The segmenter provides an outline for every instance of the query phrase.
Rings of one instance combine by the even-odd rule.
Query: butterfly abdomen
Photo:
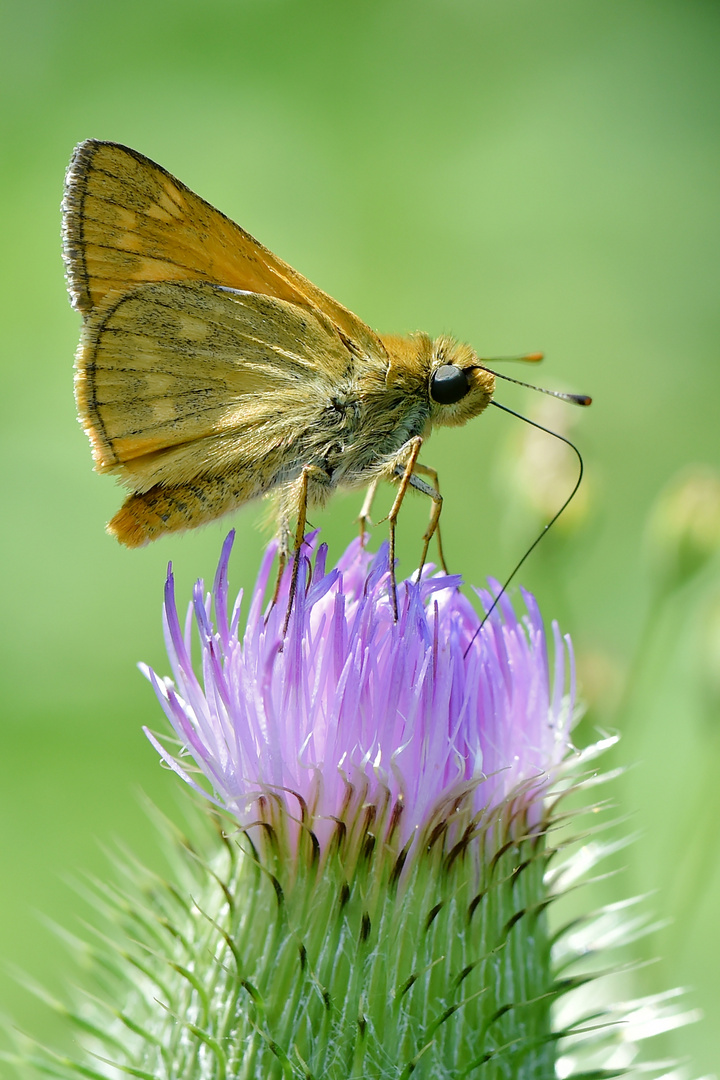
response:
[[[141,547],[167,533],[183,531],[215,520],[242,505],[248,499],[247,480],[232,475],[228,476],[203,476],[195,483],[167,486],[157,484],[145,492],[133,494],[127,498],[119,511],[107,525],[107,531],[128,548]]]

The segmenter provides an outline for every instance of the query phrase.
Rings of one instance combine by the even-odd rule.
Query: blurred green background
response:
[[[196,576],[211,577],[227,523],[128,553],[102,531],[121,498],[112,481],[92,474],[88,444],[75,420],[71,365],[81,323],[65,295],[59,236],[63,173],[74,144],[88,136],[125,142],[159,162],[372,325],[386,331],[452,332],[486,356],[543,348],[545,367],[505,369],[509,374],[594,395],[592,410],[562,409],[551,422],[569,426],[587,461],[584,501],[530,558],[520,578],[573,636],[590,710],[576,737],[581,744],[616,726],[627,733],[610,763],[633,766],[611,792],[637,841],[622,857],[623,875],[597,889],[597,900],[646,893],[658,920],[675,919],[637,950],[663,959],[636,975],[639,993],[682,984],[709,1019],[672,1034],[663,1049],[693,1059],[692,1076],[714,1071],[720,1060],[720,886],[718,840],[720,581],[717,558],[659,602],[658,573],[643,536],[650,509],[667,480],[689,462],[719,466],[720,107],[720,6],[709,0],[370,0],[352,4],[329,0],[123,0],[6,0],[0,11],[0,108],[2,447],[2,755],[0,759],[1,956],[59,994],[66,982],[67,959],[37,913],[74,927],[80,905],[67,880],[79,871],[109,873],[104,847],[117,836],[151,863],[160,857],[137,792],[172,810],[179,782],[160,767],[140,728],[163,723],[151,691],[133,665],[142,658],[166,671],[159,613],[167,559],[174,561],[182,598]],[[491,409],[469,427],[436,434],[423,457],[439,469],[445,500],[443,527],[448,561],[470,581],[507,574],[542,524],[521,477],[568,467],[550,502],[561,503],[573,481],[572,456],[556,465],[552,440],[522,446],[520,422]],[[251,583],[264,541],[261,506],[238,514],[232,585]],[[56,1038],[58,1022],[2,970],[0,1007],[42,1038]],[[352,494],[313,516],[336,556],[353,534],[359,499]],[[417,499],[400,520],[402,569],[412,569],[428,509]],[[530,413],[542,399],[502,385],[498,400]]]

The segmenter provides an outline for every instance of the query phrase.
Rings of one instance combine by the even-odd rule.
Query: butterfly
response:
[[[430,521],[423,539],[421,567],[438,524],[442,502],[435,471],[419,462],[419,452],[434,427],[462,425],[482,412],[492,400],[496,379],[470,347],[446,336],[380,334],[256,241],[253,237],[149,158],[121,144],[87,139],[76,147],[67,171],[63,204],[63,248],[70,301],[85,319],[76,358],[75,393],[80,421],[90,440],[96,471],[115,475],[130,493],[106,529],[129,548],[214,520],[263,495],[275,498],[282,567],[290,552],[301,550],[308,505],[323,505],[337,487],[369,488],[360,521],[368,523],[373,492],[381,479],[398,485],[389,519],[391,577],[394,566],[396,521],[407,488],[416,488],[431,499]]]

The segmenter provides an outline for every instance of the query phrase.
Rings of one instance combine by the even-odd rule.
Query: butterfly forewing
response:
[[[318,308],[351,340],[358,355],[386,356],[384,348],[376,334],[351,312],[308,281],[224,215],[151,160],[120,144],[89,140],[77,146],[67,172],[64,205],[64,252],[72,302],[86,317],[111,294],[120,294],[141,283],[185,280],[204,281],[275,297],[308,308]]]
[[[87,320],[78,355],[76,391],[81,421],[90,436],[98,469],[113,471],[139,491],[155,483],[175,483],[237,463],[249,467],[291,440],[298,412],[311,424],[337,384],[350,376],[355,361],[331,322],[321,314],[268,296],[238,292],[207,284],[162,283],[142,286],[105,305]]]

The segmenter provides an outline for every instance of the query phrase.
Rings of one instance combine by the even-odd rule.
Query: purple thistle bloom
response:
[[[458,799],[475,815],[500,807],[510,795],[524,789],[531,816],[540,816],[532,807],[568,751],[574,696],[574,668],[570,641],[553,625],[553,661],[551,669],[542,619],[533,596],[522,591],[527,613],[519,620],[506,594],[478,635],[479,616],[458,589],[460,578],[424,571],[420,583],[407,579],[398,585],[400,620],[395,624],[388,594],[387,547],[372,557],[356,539],[333,570],[326,571],[326,545],[319,545],[312,561],[303,554],[300,581],[286,639],[281,636],[290,580],[290,566],[284,572],[277,604],[265,613],[263,604],[277,547],[272,543],[267,550],[251,600],[245,631],[239,635],[241,593],[231,612],[228,603],[228,562],[234,538],[231,531],[224,544],[212,592],[206,598],[202,581],[197,582],[183,632],[177,612],[171,567],[166,582],[164,611],[167,646],[175,684],[143,666],[181,743],[213,786],[212,800],[230,810],[243,828],[268,816],[267,806],[280,802],[311,826],[321,845],[348,810],[350,798],[362,794],[360,806],[391,806],[402,846],[418,827],[428,827]],[[149,738],[169,766],[207,796],[178,761],[149,731]],[[200,638],[202,679],[195,674],[190,654],[193,618]],[[487,610],[491,594],[477,592]],[[314,549],[315,534],[305,548]]]

